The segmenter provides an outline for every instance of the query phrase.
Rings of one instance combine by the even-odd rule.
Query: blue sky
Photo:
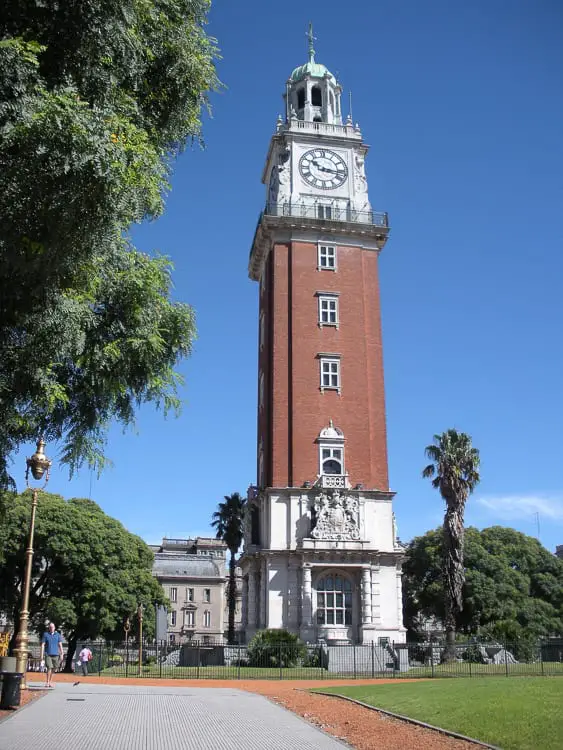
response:
[[[227,88],[213,97],[213,118],[204,122],[205,150],[190,148],[177,160],[165,217],[134,232],[139,248],[168,254],[175,263],[175,297],[196,307],[199,335],[192,358],[180,367],[186,378],[183,415],[176,421],[144,408],[135,431],[112,430],[107,452],[115,464],[99,480],[86,469],[70,483],[64,469],[55,467],[49,488],[68,496],[89,496],[145,540],[209,532],[209,517],[224,494],[244,490],[255,478],[257,286],[246,277],[248,252],[265,192],[259,178],[289,72],[306,60],[306,27],[313,20],[318,61],[327,65],[353,94],[354,117],[371,147],[366,164],[372,205],[389,212],[393,232],[380,260],[390,466],[400,536],[404,541],[437,525],[443,516],[440,497],[421,476],[425,447],[434,434],[452,426],[470,433],[482,456],[482,483],[468,504],[467,521],[482,527],[501,522],[535,536],[538,512],[541,540],[549,549],[563,543],[563,363],[561,325],[563,321],[563,6],[559,0],[381,0],[348,5],[332,0],[287,0],[282,5],[255,0],[214,0],[209,31],[218,38],[222,52],[219,73]]]

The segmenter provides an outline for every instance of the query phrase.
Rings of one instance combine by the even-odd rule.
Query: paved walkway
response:
[[[0,724],[0,750],[29,750],[34,747],[46,750],[218,750],[342,750],[345,746],[281,707],[258,695],[235,689],[219,688],[133,686],[59,683],[53,690]]]

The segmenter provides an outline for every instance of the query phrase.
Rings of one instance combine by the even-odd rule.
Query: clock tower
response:
[[[368,147],[349,114],[343,122],[340,83],[324,65],[316,62],[311,28],[308,61],[293,70],[284,88],[285,117],[278,117],[261,178],[266,187],[265,206],[259,218],[249,258],[249,275],[259,286],[257,483],[249,489],[243,559],[243,620],[247,638],[261,628],[288,628],[308,642],[376,643],[403,640],[401,581],[402,546],[397,538],[388,479],[381,328],[377,260],[390,232],[387,213],[374,210],[369,199],[365,163]]]

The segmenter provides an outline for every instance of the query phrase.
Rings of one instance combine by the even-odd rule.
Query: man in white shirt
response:
[[[79,659],[78,664],[80,667],[83,675],[86,676],[88,675],[88,664],[93,656],[91,650],[85,645],[79,653]]]

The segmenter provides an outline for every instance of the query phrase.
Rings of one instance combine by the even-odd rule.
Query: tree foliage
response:
[[[66,636],[69,644],[67,664],[71,661],[77,643],[81,640],[102,637],[123,637],[122,624],[126,617],[135,613],[140,602],[146,607],[147,615],[154,612],[154,605],[166,603],[163,590],[152,574],[153,553],[143,540],[127,531],[120,522],[108,516],[92,501],[85,499],[64,500],[61,496],[40,492],[35,532],[30,611],[30,624],[40,635],[46,620],[53,620]],[[30,492],[13,497],[7,512],[1,540],[2,552],[0,567],[0,611],[6,613],[17,627],[20,608],[31,503]],[[154,628],[153,618],[148,616],[143,623],[148,636]]]
[[[425,449],[426,456],[432,461],[422,472],[423,477],[433,477],[432,484],[440,493],[446,504],[443,526],[442,563],[442,570],[444,602],[444,623],[446,631],[447,645],[444,657],[447,661],[455,658],[455,641],[456,617],[463,607],[462,591],[464,580],[464,510],[468,497],[479,481],[479,451],[472,447],[471,439],[467,434],[458,432],[452,428],[439,435],[434,435],[434,442]]]
[[[236,556],[241,546],[243,539],[243,530],[244,512],[246,505],[246,501],[237,491],[229,496],[224,496],[224,501],[218,504],[218,510],[212,514],[212,525],[216,530],[216,537],[224,541],[230,553],[229,566],[229,578],[227,594],[228,608],[228,644],[235,643],[236,578]]]
[[[215,44],[203,31],[210,0],[44,0],[5,0],[0,27],[0,477],[6,485],[8,458],[22,442],[34,440],[41,431],[49,439],[64,440],[64,459],[73,469],[84,460],[102,466],[104,435],[112,418],[129,425],[138,404],[148,401],[168,407],[177,406],[175,363],[190,352],[195,329],[192,309],[171,301],[170,263],[161,257],[150,257],[135,250],[127,233],[131,224],[161,215],[172,158],[190,138],[200,138],[201,110],[207,104],[206,93],[217,85],[214,67]]]
[[[540,637],[563,634],[563,562],[542,546],[536,539],[510,528],[495,526],[480,531],[472,526],[465,530],[465,579],[462,591],[462,609],[456,613],[456,628],[466,635],[478,635],[509,642],[514,645],[535,642]],[[442,622],[445,616],[443,579],[441,570],[444,538],[443,529],[436,529],[414,539],[408,546],[403,567],[403,584],[405,607],[405,621],[412,634],[422,635],[422,622],[427,618],[436,618]]]

